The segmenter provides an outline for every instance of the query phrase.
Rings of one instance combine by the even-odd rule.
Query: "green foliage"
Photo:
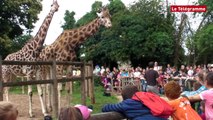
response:
[[[101,86],[96,86],[95,89],[95,104],[92,104],[93,108],[93,110],[92,114],[99,113],[100,113],[103,106],[104,105],[108,103],[116,103],[118,102],[118,98],[117,100],[116,96],[103,96],[104,88]],[[80,86],[74,86],[74,92],[73,90],[72,100],[71,104],[73,105],[80,104],[81,98],[80,90]],[[87,98],[86,104],[89,105],[91,105],[91,102],[89,98]]]
[[[193,57],[194,59],[194,63],[203,64],[203,63],[207,64],[208,62],[212,62],[212,55],[211,55],[208,53],[213,51],[210,49],[209,48],[210,43],[211,45],[211,41],[212,39],[210,35],[211,33],[211,28],[213,21],[213,2],[208,0],[200,0],[194,4],[199,5],[206,5],[207,7],[207,12],[198,13],[194,13],[194,17],[200,16],[201,14],[201,21],[199,24],[198,28],[193,36],[188,39],[187,47],[190,48],[189,51],[189,53],[191,53],[189,57]],[[208,46],[205,46],[206,45]]]
[[[110,0],[110,4],[107,5],[107,7],[110,11],[111,14],[112,28],[108,29],[101,27],[99,31],[93,36],[89,38],[85,41],[84,46],[80,49],[80,53],[86,53],[85,60],[92,60],[98,64],[109,64],[106,62],[129,61],[141,61],[142,59],[151,60],[157,60],[162,63],[171,62],[173,57],[174,51],[174,46],[175,42],[173,34],[175,30],[173,26],[174,20],[173,14],[168,13],[167,15],[163,15],[167,13],[162,13],[162,7],[158,1],[152,0],[151,1],[141,0],[132,5],[127,9],[121,0]],[[102,4],[102,2],[96,2],[92,6],[92,11],[87,13],[80,19],[76,22],[75,27],[79,27],[95,19],[97,10]]]
[[[102,2],[98,1],[94,1],[96,2],[92,4],[92,11],[87,13],[81,18],[77,21],[76,26],[77,27],[79,27],[84,25],[90,22],[96,18],[97,17],[96,13],[98,12],[102,5]]]
[[[16,37],[22,34],[23,30],[23,26],[24,27],[28,29],[32,29],[33,27],[33,23],[35,23],[38,19],[37,15],[42,9],[41,2],[40,0],[36,1],[32,0],[1,0],[0,3],[0,46],[1,54],[3,57],[3,58],[9,53],[13,51],[12,47],[11,49],[12,43],[11,41]]]
[[[63,25],[62,26],[63,30],[71,29],[74,28],[75,24],[76,21],[74,17],[75,13],[76,12],[71,11],[73,12],[68,12],[70,11],[66,10],[64,20],[65,20],[65,24]]]
[[[101,81],[101,76],[97,76],[95,75],[93,76],[94,78],[94,85],[97,86],[102,86],[103,85]]]
[[[17,51],[21,49],[25,44],[26,42],[32,38],[32,36],[30,35],[22,35],[20,36],[19,36],[13,39],[12,42],[12,47],[13,51]]]
[[[212,14],[213,8],[213,2],[209,0],[199,0],[199,1],[195,3],[198,5],[206,5],[207,7],[207,12],[198,13],[200,12],[194,14],[202,14],[203,17],[208,16],[210,21],[211,20],[213,19],[211,19],[213,16],[213,12]]]
[[[204,58],[204,61],[207,62],[213,62],[212,59],[213,59],[212,55],[213,49],[213,35],[212,37],[213,31],[213,23],[209,24],[208,24],[203,27],[200,31],[196,33],[195,38],[195,44],[198,51],[198,59],[202,59]],[[207,59],[211,61],[206,61],[205,59]]]

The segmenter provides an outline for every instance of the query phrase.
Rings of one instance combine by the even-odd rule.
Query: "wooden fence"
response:
[[[89,120],[121,120],[125,119],[126,120],[124,116],[118,112],[106,112],[102,113],[92,114]]]
[[[115,83],[114,82],[112,79],[111,83],[112,87],[112,91],[110,92],[115,93],[115,89],[118,89],[120,91],[125,87],[129,85],[133,85],[137,86],[139,90],[142,90],[141,83],[141,81],[131,77],[125,77],[121,78],[117,86],[113,84]]]
[[[27,85],[46,84],[52,84],[53,86],[53,96],[53,114],[56,119],[58,116],[58,92],[57,84],[60,82],[67,82],[78,81],[78,79],[81,83],[81,103],[84,105],[86,105],[86,97],[89,96],[91,100],[92,105],[93,104],[95,103],[94,90],[94,84],[93,75],[92,70],[93,72],[93,66],[92,62],[87,63],[83,62],[72,62],[66,61],[62,62],[56,61],[38,61],[34,62],[18,61],[3,61],[1,57],[0,55],[0,101],[4,100],[3,99],[3,89],[4,87],[23,86]],[[15,82],[3,82],[2,71],[2,65],[43,65],[47,65],[51,66],[51,70],[52,74],[51,79],[47,80],[35,80],[25,81],[21,81],[11,80]],[[57,79],[56,74],[56,65],[69,65],[74,66],[72,65],[79,66],[80,66],[81,75],[79,76],[73,76],[69,78],[66,77],[62,79]]]

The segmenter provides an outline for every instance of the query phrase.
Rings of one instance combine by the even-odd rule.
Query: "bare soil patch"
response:
[[[34,118],[30,118],[29,115],[29,104],[28,95],[26,94],[10,94],[9,97],[10,102],[14,103],[17,107],[19,112],[19,115],[17,120],[43,120],[44,118],[43,114],[42,113],[41,106],[38,94],[34,94],[32,98],[33,104],[32,109],[33,107],[33,112],[35,116]],[[62,106],[65,105],[65,98],[62,98]],[[48,113],[51,114],[53,113]]]

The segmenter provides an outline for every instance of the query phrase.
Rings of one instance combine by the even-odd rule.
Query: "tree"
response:
[[[196,33],[195,38],[195,43],[197,51],[198,56],[197,57],[197,58],[200,62],[201,63],[207,64],[209,62],[213,62],[212,60],[213,60],[212,54],[213,52],[213,35],[212,37],[213,31],[213,23],[209,23],[211,24],[206,24],[200,31]]]
[[[172,61],[166,61],[165,59],[171,60],[173,56],[174,50],[174,38],[173,34],[174,32],[174,28],[172,25],[174,21],[174,20],[171,13],[167,13],[167,15],[163,15],[166,14],[161,12],[162,7],[159,2],[158,2],[154,0],[148,1],[144,0],[140,0],[140,1],[136,3],[130,7],[130,11],[133,16],[131,21],[138,21],[135,23],[131,24],[129,28],[128,27],[128,31],[131,31],[131,34],[127,34],[129,35],[132,42],[131,50],[133,54],[132,56],[136,58],[134,59],[142,60],[145,62],[147,62],[151,60],[155,60],[161,63],[166,64],[166,62],[168,62],[172,63]],[[143,60],[145,59],[146,61]]]
[[[20,36],[19,36],[15,38],[12,40],[12,44],[11,49],[12,47],[13,51],[17,51],[21,49],[25,44],[26,43],[28,43],[26,42],[32,38],[32,36],[30,35],[22,35]]]
[[[204,24],[207,24],[211,22],[213,22],[213,11],[212,13],[213,9],[213,2],[209,0],[200,0],[195,4],[200,5],[206,5],[207,7],[207,12],[200,13],[196,13],[194,14],[196,18],[199,14],[200,15],[202,16],[202,19],[197,30],[198,31],[204,26],[206,25]]]
[[[198,62],[199,63],[203,63],[204,61],[205,65],[207,62],[212,62],[212,57],[209,56],[212,56],[208,53],[213,51],[209,48],[212,43],[212,38],[210,34],[211,34],[213,19],[213,2],[208,0],[200,0],[195,4],[200,5],[206,5],[207,7],[207,12],[201,13],[196,13],[194,14],[195,16],[196,17],[201,15],[202,18],[197,30],[196,31],[193,37],[193,38],[195,45],[194,50],[194,54],[195,60],[194,58],[194,63]]]
[[[64,19],[65,21],[65,22],[62,26],[63,30],[71,29],[75,27],[75,25],[76,21],[74,17],[75,13],[74,11],[70,12],[67,10],[66,10]]]
[[[31,0],[1,0],[0,3],[0,46],[1,54],[3,57],[4,58],[8,53],[13,52],[14,52],[11,48],[12,44],[12,40],[16,37],[22,34],[24,29],[27,28],[25,29],[31,30],[33,27],[33,23],[35,23],[38,19],[37,15],[42,9],[41,0],[35,0],[37,1]]]
[[[160,4],[154,0],[149,1],[141,0],[127,8],[121,0],[110,0],[110,2],[107,6],[111,14],[112,28],[106,29],[101,28],[95,35],[86,40],[80,50],[80,53],[85,53],[85,60],[93,60],[95,64],[102,64],[109,65],[117,62],[118,61],[124,62],[131,61],[135,66],[143,62],[143,64],[147,65],[146,61],[147,62],[151,60],[156,60],[164,64],[171,63],[174,56],[174,43],[175,43],[173,34],[175,30],[173,26],[174,19],[172,13],[162,13]],[[83,17],[76,22],[75,26],[78,27],[83,25],[94,19],[97,15],[96,16],[96,11],[101,7],[102,3],[96,1],[92,6],[92,10],[84,15]]]
[[[180,59],[181,53],[181,48],[183,47],[181,47],[183,39],[183,37],[182,37],[184,33],[183,33],[185,26],[186,28],[187,19],[188,21],[188,16],[185,14],[181,14],[181,20],[175,35],[175,44],[174,59],[174,65],[177,66]],[[183,55],[183,52],[182,53]]]

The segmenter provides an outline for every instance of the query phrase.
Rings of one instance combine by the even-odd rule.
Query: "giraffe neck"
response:
[[[77,29],[67,30],[63,31],[63,32],[57,39],[54,43],[50,45],[45,47],[45,49],[43,49],[40,55],[40,59],[44,59],[47,60],[52,58],[56,58],[58,60],[72,60],[76,58],[75,50],[74,49],[84,42],[87,38],[94,34],[100,28],[101,24],[100,20],[97,17],[96,19],[86,25],[83,26]]]
[[[73,47],[77,46],[81,44],[88,38],[96,33],[99,29],[101,25],[99,18],[96,18],[96,19],[89,23],[75,30],[72,30],[68,31],[68,37],[69,43],[70,45],[71,43]],[[72,37],[69,36],[70,34]]]
[[[48,15],[47,15],[39,29],[35,36],[34,35],[33,41],[36,46],[35,45],[35,50],[39,50],[40,51],[42,49],[43,45],[44,42],[46,37],[47,33],[48,30],[54,14],[56,12],[51,10],[50,11]]]

